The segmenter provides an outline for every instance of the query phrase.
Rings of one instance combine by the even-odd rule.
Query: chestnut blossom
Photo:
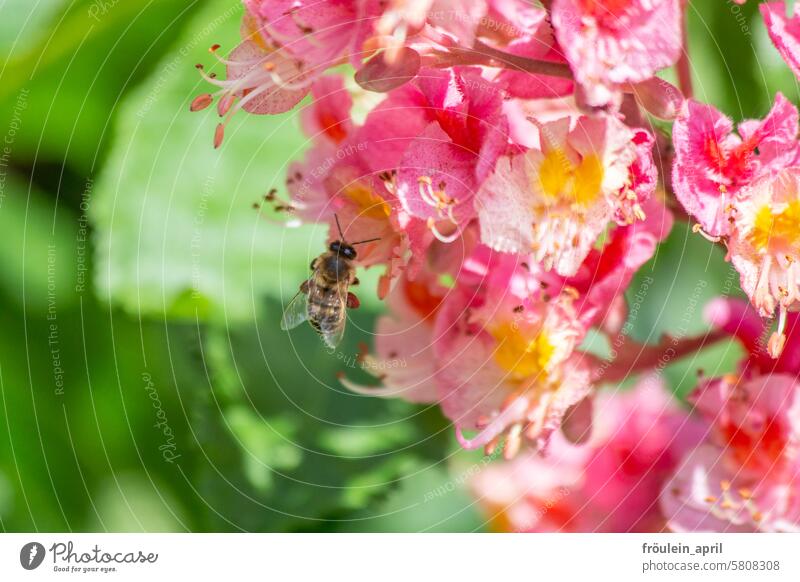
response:
[[[501,158],[494,173],[483,185],[476,199],[483,243],[499,251],[531,254],[546,267],[566,277],[574,274],[610,221],[618,217],[626,222],[644,218],[640,205],[655,190],[655,180],[649,169],[652,165],[652,140],[643,129],[636,132],[611,116],[589,117],[579,117],[572,128],[569,117],[539,125],[540,146],[524,153]],[[636,136],[640,136],[641,144],[636,144]]]
[[[436,371],[436,361],[432,349],[434,320],[447,289],[438,284],[432,274],[423,273],[414,281],[403,275],[386,299],[391,314],[383,316],[376,322],[374,354],[362,353],[359,360],[361,367],[381,380],[381,388],[361,386],[343,375],[339,378],[343,385],[354,392],[376,397],[400,397],[407,401],[428,403],[436,401],[436,391],[431,389]]]
[[[496,253],[485,247],[480,247],[465,261],[456,287],[443,294],[430,276],[402,282],[395,288],[392,314],[379,320],[378,329],[390,335],[376,338],[376,355],[367,357],[385,360],[392,355],[429,352],[429,357],[406,357],[414,366],[397,374],[378,374],[384,387],[371,389],[355,386],[345,378],[345,384],[359,392],[385,396],[398,396],[415,401],[437,402],[446,416],[454,422],[459,443],[466,449],[481,448],[494,449],[502,444],[506,457],[514,456],[524,440],[539,448],[544,447],[551,433],[559,428],[568,409],[588,396],[592,388],[590,368],[575,349],[586,331],[573,308],[574,296],[569,289],[546,289],[548,285],[537,281],[526,267],[510,256]],[[478,431],[472,437],[465,436],[466,431]]]
[[[204,79],[219,88],[214,94],[204,93],[194,99],[190,107],[193,112],[207,108],[217,99],[217,111],[221,120],[215,131],[213,147],[219,147],[223,141],[225,129],[233,114],[240,110],[256,114],[276,114],[290,110],[301,101],[309,91],[309,84],[300,62],[279,47],[267,45],[261,41],[245,40],[225,58],[219,57],[217,45],[210,50],[226,67],[227,78],[223,80],[205,73],[202,65],[196,65]]]
[[[373,33],[374,26],[381,13],[381,3],[376,0],[331,0],[324,2],[313,0],[244,0],[249,16],[253,21],[251,36],[257,36],[265,43],[279,46],[303,64],[302,68],[313,75],[319,75],[332,66],[348,60],[357,66],[363,57],[362,51],[364,43]]]
[[[692,396],[695,405],[712,426],[709,440],[692,451],[680,464],[675,475],[664,487],[660,502],[670,528],[675,531],[751,532],[756,531],[800,531],[800,388],[795,375],[775,374],[749,377],[727,376],[704,383]]]
[[[459,443],[466,449],[484,448],[491,453],[504,437],[504,455],[509,458],[514,456],[524,440],[536,448],[544,448],[551,434],[559,428],[568,410],[590,395],[592,388],[590,365],[575,349],[586,332],[577,319],[570,291],[529,289],[529,282],[523,273],[513,272],[510,276],[518,281],[488,280],[476,287],[466,284],[455,289],[443,303],[435,329],[437,340],[433,351],[439,363],[436,379],[439,385],[440,404],[444,413],[454,422]],[[476,432],[471,436],[464,435],[467,430]]]
[[[616,106],[625,84],[639,83],[654,77],[656,72],[675,63],[680,55],[682,49],[680,0],[617,0],[610,2],[591,0],[552,0],[552,21],[559,44],[583,92],[586,103],[592,107]]]
[[[781,329],[788,309],[800,306],[800,267],[797,263],[800,259],[800,167],[792,167],[781,171],[774,175],[766,175],[749,186],[732,205],[734,226],[729,242],[729,254],[734,265],[741,276],[741,286],[761,315],[766,317],[772,316],[777,308],[781,314]]]
[[[462,262],[455,288],[444,291],[427,271],[421,270],[413,281],[404,277],[389,297],[391,314],[378,320],[375,355],[364,356],[365,361],[384,361],[400,357],[410,365],[400,371],[375,373],[381,379],[382,388],[360,387],[343,378],[344,384],[359,393],[399,397],[418,402],[437,402],[456,428],[457,439],[464,449],[502,447],[507,458],[514,456],[524,442],[537,449],[544,449],[552,435],[559,427],[576,439],[592,429],[576,412],[593,395],[593,357],[576,350],[590,326],[606,324],[635,271],[652,256],[658,241],[669,231],[671,220],[665,210],[652,201],[647,207],[650,218],[645,222],[614,229],[602,250],[594,250],[574,278],[562,278],[522,262],[519,258],[479,246]]]
[[[800,316],[795,312],[787,316],[785,348],[776,360],[768,355],[764,340],[770,332],[751,305],[742,300],[718,298],[705,308],[705,316],[711,324],[738,339],[747,352],[736,373],[702,381],[690,398],[710,428],[706,440],[686,456],[670,481],[665,485],[661,495],[661,504],[672,530],[683,531],[800,531],[800,384],[797,380],[800,366]]]
[[[480,186],[493,170],[497,160],[508,147],[508,123],[502,112],[503,94],[493,85],[481,78],[480,70],[473,68],[456,68],[450,71],[422,70],[413,85],[418,86],[421,110],[427,123],[422,131],[407,146],[397,170],[397,195],[407,213],[425,221],[435,236],[444,241],[455,240],[475,214],[473,198]],[[416,114],[412,109],[398,113],[406,118]]]
[[[494,530],[504,531],[545,532],[649,532],[662,530],[667,521],[658,504],[659,491],[685,453],[701,441],[703,425],[692,418],[668,396],[662,383],[653,377],[641,381],[630,391],[616,390],[599,394],[594,401],[593,433],[585,444],[576,447],[559,434],[553,436],[547,455],[543,457],[532,453],[522,454],[508,464],[494,463],[474,476],[470,485]]]
[[[672,184],[676,196],[688,213],[695,217],[709,238],[729,234],[733,219],[730,213],[731,203],[736,200],[741,190],[759,178],[794,163],[798,153],[798,111],[790,102],[778,93],[772,108],[763,120],[748,120],[738,124],[738,134],[733,133],[733,122],[712,106],[689,100],[673,127],[673,142],[675,150],[675,159],[672,171]]]
[[[375,122],[368,119],[363,126],[356,125],[350,117],[351,100],[338,77],[328,76],[317,80],[312,87],[313,101],[302,111],[302,127],[314,141],[314,146],[307,151],[305,159],[290,165],[286,182],[290,200],[286,206],[293,216],[309,222],[327,222],[331,241],[339,238],[336,217],[348,241],[379,239],[359,247],[359,263],[365,267],[379,265],[387,268],[378,285],[381,298],[388,293],[391,283],[411,261],[417,260],[431,240],[424,223],[403,211],[395,194],[394,177],[392,171],[379,171],[374,165],[374,158],[379,157],[380,144],[370,138],[369,125]]]

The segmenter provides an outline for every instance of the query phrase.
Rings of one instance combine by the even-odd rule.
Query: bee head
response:
[[[343,256],[349,260],[354,260],[357,258],[357,254],[354,248],[350,245],[341,241],[335,241],[331,243],[329,248],[331,252],[334,252]]]

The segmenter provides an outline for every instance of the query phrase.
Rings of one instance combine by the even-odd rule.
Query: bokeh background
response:
[[[329,354],[309,328],[286,334],[278,326],[282,309],[308,271],[309,260],[323,250],[324,233],[313,225],[289,230],[252,208],[271,187],[281,188],[286,164],[302,156],[306,144],[294,112],[268,118],[237,114],[219,151],[212,148],[215,112],[188,113],[193,96],[207,90],[193,65],[214,63],[207,47],[220,42],[224,51],[236,45],[242,9],[239,0],[0,0],[0,523],[3,531],[476,531],[492,529],[465,484],[489,460],[459,450],[449,426],[436,408],[349,394],[336,381],[337,372],[368,380],[353,362],[360,342],[370,343],[372,324],[382,310],[372,288],[378,273],[363,274],[362,309],[352,313],[345,341],[337,354]],[[754,2],[696,0],[690,3],[690,45],[697,99],[710,102],[736,119],[764,116],[777,89],[798,104],[797,82],[767,40]],[[738,294],[738,279],[721,254],[680,223],[628,291],[634,338],[655,343],[661,333],[690,334],[703,332],[702,305],[714,294]],[[711,376],[732,369],[738,348],[724,344],[663,370],[678,398],[693,387],[698,366]],[[596,341],[592,348],[601,354],[607,347]]]

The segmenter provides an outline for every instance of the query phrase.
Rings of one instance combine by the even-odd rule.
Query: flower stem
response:
[[[615,383],[621,381],[634,374],[655,369],[660,370],[677,360],[711,346],[720,341],[731,337],[722,330],[715,330],[702,336],[687,338],[673,338],[666,335],[657,345],[649,345],[633,342],[629,345],[622,346],[616,359],[608,361],[597,370],[595,381]]]
[[[470,64],[490,66],[554,77],[572,79],[573,75],[568,65],[561,63],[532,59],[504,52],[476,40],[471,49],[456,47],[451,48],[447,56],[438,60],[437,67],[447,67],[460,64],[465,65]]]
[[[676,70],[678,78],[678,84],[681,91],[686,99],[692,98],[693,94],[693,90],[691,74],[691,66],[689,56],[688,38],[687,29],[687,15],[685,10],[682,17],[682,50],[678,61],[676,65]]]

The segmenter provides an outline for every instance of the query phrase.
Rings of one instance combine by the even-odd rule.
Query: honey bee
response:
[[[338,216],[335,216],[340,239],[331,243],[328,250],[313,260],[311,264],[312,276],[301,284],[300,289],[285,309],[281,323],[281,330],[291,330],[307,320],[310,324],[321,336],[325,344],[332,349],[338,345],[344,334],[346,319],[346,308],[353,309],[359,307],[359,300],[349,289],[351,285],[358,285],[354,261],[358,258],[353,246],[380,240],[376,238],[350,243],[346,242],[339,223]]]

